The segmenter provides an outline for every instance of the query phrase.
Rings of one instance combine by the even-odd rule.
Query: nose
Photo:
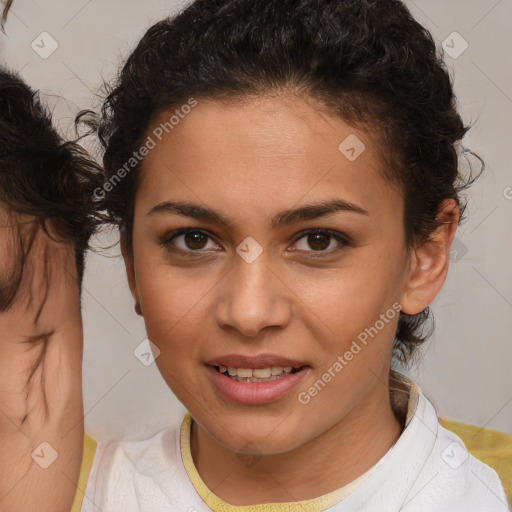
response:
[[[231,272],[227,275],[223,285],[219,289],[220,293],[216,305],[216,319],[220,328],[227,329],[235,329],[242,337],[255,338],[264,328],[285,328],[291,320],[291,305],[290,297],[292,293],[283,281],[276,276],[277,272],[269,267],[267,258],[263,252],[256,260],[249,263],[236,256]]]

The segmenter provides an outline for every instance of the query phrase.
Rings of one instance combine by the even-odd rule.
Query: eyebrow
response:
[[[322,217],[338,212],[347,212],[370,216],[368,211],[352,203],[339,199],[335,199],[328,201],[309,204],[295,209],[291,209],[283,211],[274,216],[271,221],[271,226],[274,229],[302,221],[310,220]],[[220,211],[199,205],[194,203],[166,201],[156,205],[148,212],[146,216],[151,216],[164,213],[171,214],[176,214],[193,218],[202,221],[206,221],[223,225],[233,231],[236,223],[230,218]]]

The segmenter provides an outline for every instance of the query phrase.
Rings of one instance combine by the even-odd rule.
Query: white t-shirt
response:
[[[207,488],[194,466],[190,449],[191,416],[187,413],[180,428],[164,428],[150,439],[141,441],[99,442],[82,503],[81,512],[225,512],[245,511],[250,512],[495,512],[510,512],[502,483],[494,470],[471,455],[460,438],[440,425],[434,406],[417,385],[403,376],[409,388],[409,397],[406,425],[398,440],[372,468],[347,485],[331,493],[307,501],[246,506],[233,506],[223,501]]]

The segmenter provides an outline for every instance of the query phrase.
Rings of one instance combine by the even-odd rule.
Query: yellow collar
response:
[[[181,426],[180,435],[181,456],[189,478],[197,492],[206,505],[215,512],[305,512],[322,512],[338,503],[350,494],[383,462],[383,458],[375,465],[366,472],[345,486],[332,492],[313,499],[296,502],[276,503],[270,503],[246,506],[234,506],[217,497],[206,485],[196,470],[191,453],[190,442],[190,435],[192,420],[191,414],[187,412]],[[410,379],[404,378],[410,389],[406,423],[406,427],[415,412],[418,399],[418,388]]]

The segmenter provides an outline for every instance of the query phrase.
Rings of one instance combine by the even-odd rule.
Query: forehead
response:
[[[296,204],[301,201],[339,197],[368,209],[378,198],[389,197],[389,206],[395,208],[401,195],[383,176],[375,140],[366,133],[349,125],[339,117],[330,115],[317,103],[290,95],[284,96],[247,98],[243,101],[228,103],[205,99],[197,99],[197,105],[186,114],[176,115],[179,106],[160,113],[153,121],[147,132],[155,144],[142,163],[138,198],[147,206],[179,196],[221,206],[270,212],[273,203]]]

